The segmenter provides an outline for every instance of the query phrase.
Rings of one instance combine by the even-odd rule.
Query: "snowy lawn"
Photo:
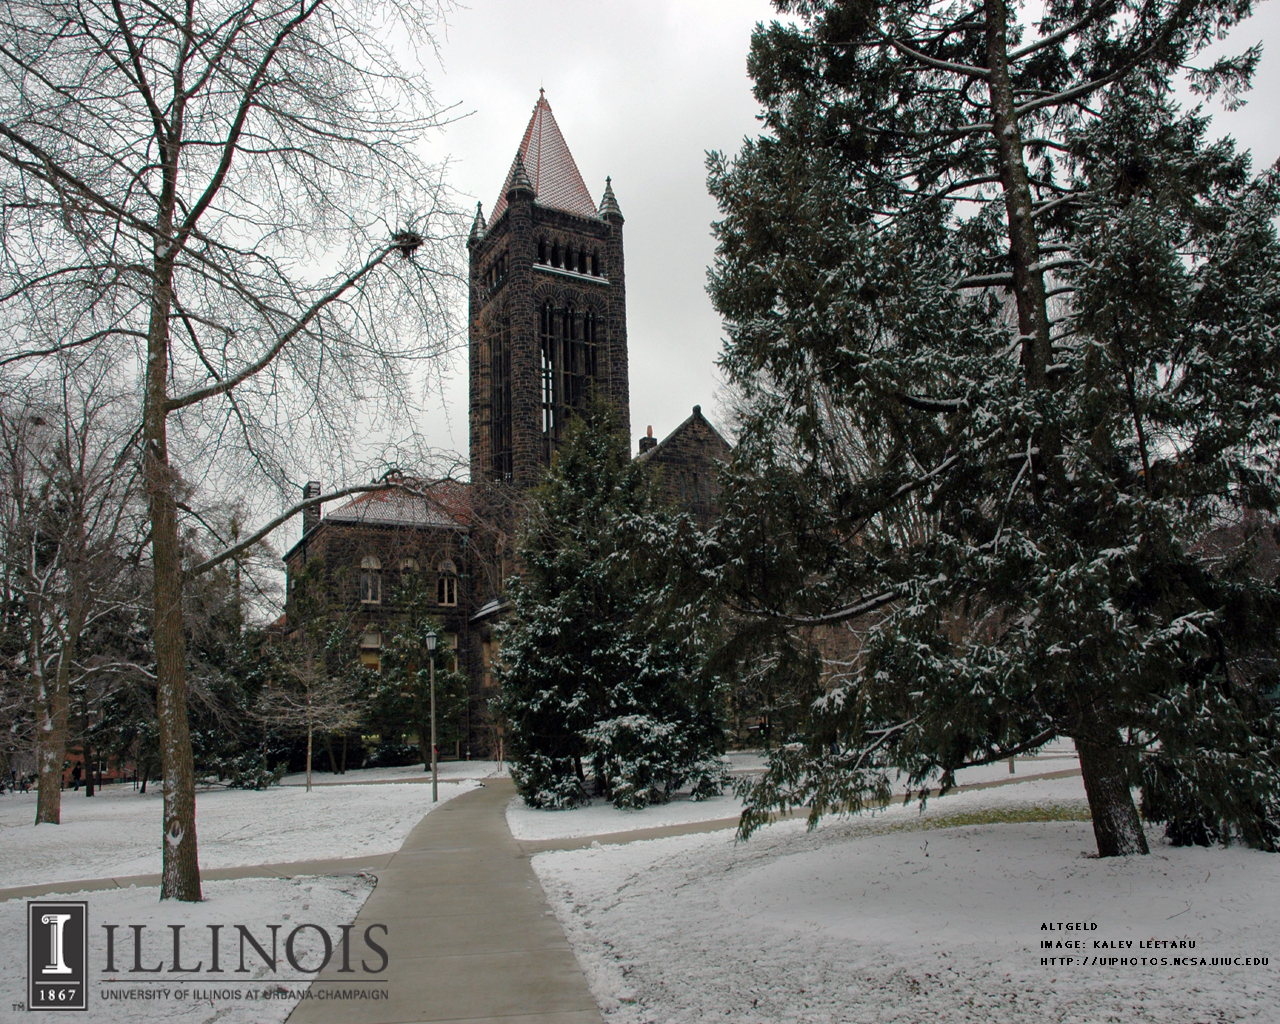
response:
[[[594,800],[590,805],[569,810],[552,811],[529,809],[520,798],[513,799],[507,810],[507,822],[513,837],[523,840],[566,839],[733,818],[740,815],[743,802],[730,794],[698,802],[690,800],[687,794],[678,794],[670,803],[637,810],[619,810],[603,799]],[[1010,782],[1016,784],[1008,787],[1026,795],[1020,783],[1043,774],[1079,768],[1074,748],[1052,747],[1033,759],[1019,759],[1011,776],[1006,762],[962,770],[957,775],[958,784],[964,786],[997,782]],[[735,774],[764,769],[764,756],[758,752],[734,752],[729,755],[730,768]],[[1062,792],[1083,798],[1083,789],[1077,781]]]
[[[354,769],[336,775],[326,771],[313,770],[313,787],[321,785],[345,785],[373,782],[430,782],[432,774],[420,764],[384,768]],[[499,762],[490,760],[438,762],[438,772],[440,780],[477,779],[492,778],[507,774],[506,765],[499,772]],[[305,786],[305,773],[293,773],[282,777],[281,786]]]
[[[160,900],[158,887],[120,889],[59,895],[58,900],[87,900],[90,933],[88,1020],[95,1022],[181,1022],[185,1024],[273,1024],[286,1018],[298,1001],[296,997],[261,1001],[155,998],[144,1001],[111,998],[106,994],[132,991],[217,990],[281,987],[293,992],[304,989],[311,976],[292,985],[288,969],[274,974],[251,956],[252,974],[235,973],[234,940],[223,941],[224,975],[173,975],[189,984],[139,983],[129,969],[132,965],[132,939],[128,924],[145,925],[148,959],[167,963],[171,953],[169,924],[183,924],[193,955],[183,963],[203,962],[201,946],[208,924],[222,924],[227,935],[238,922],[265,937],[269,924],[280,924],[282,937],[290,933],[290,922],[316,922],[334,936],[353,920],[374,886],[371,878],[296,877],[291,879],[250,879],[204,882],[204,901],[195,905]],[[21,1011],[5,1017],[11,1006],[26,999],[26,900],[0,902],[0,946],[10,954],[0,959],[0,1020],[22,1020],[28,1015]],[[106,973],[100,925],[117,921],[124,940],[117,939],[116,972]],[[318,936],[310,930],[300,933],[294,949],[300,964],[315,963]]]
[[[344,785],[305,789],[276,787],[264,791],[206,790],[197,793],[197,835],[202,867],[213,868],[383,854],[397,850],[410,830],[432,809],[430,787],[411,785]],[[36,794],[6,794],[0,801],[0,888],[159,872],[162,798],[155,790],[143,795],[124,785],[106,787],[91,799],[70,790],[62,795],[62,825],[33,827]],[[440,785],[440,803],[478,786],[474,780],[460,780]]]
[[[731,794],[694,802],[685,794],[678,794],[671,802],[638,810],[619,810],[606,800],[598,799],[589,805],[568,810],[553,811],[532,809],[526,806],[520,797],[513,798],[506,810],[507,824],[514,838],[524,840],[539,840],[582,837],[722,819],[735,818],[741,814],[742,802]]]
[[[1133,1022],[1180,1024],[1280,1020],[1280,937],[1280,857],[1242,849],[1173,849],[1152,833],[1151,857],[1099,860],[1088,821],[1086,812],[1079,778],[1068,778],[958,794],[931,802],[923,816],[915,806],[825,823],[809,834],[800,820],[780,823],[739,844],[726,832],[536,855],[533,864],[610,1024],[728,1020],[741,1024],[787,1021],[1011,1024]],[[1195,941],[1194,950],[1138,946],[1148,941]],[[1222,958],[1269,958],[1270,965],[1212,964]],[[1044,940],[1085,943],[1085,949],[1041,949]],[[1078,922],[1094,928],[1043,930],[1042,926]],[[1206,964],[1173,964],[1175,957],[1206,959]],[[1094,948],[1094,941],[1132,945]]]

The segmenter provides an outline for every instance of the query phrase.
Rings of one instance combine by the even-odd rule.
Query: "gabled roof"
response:
[[[322,522],[345,523],[362,523],[422,527],[467,528],[472,520],[468,484],[447,480],[430,483],[404,479],[401,487],[363,493],[324,516]]]
[[[702,413],[700,405],[695,405],[690,416],[683,421],[655,446],[634,456],[636,462],[661,461],[664,454],[677,443],[681,436],[700,427],[713,439],[711,443],[726,455],[732,451],[733,447],[705,417]]]
[[[597,210],[543,93],[540,89],[540,95],[521,143],[489,220],[491,224],[507,209],[507,196],[521,161],[536,194],[536,200],[540,205],[591,218],[597,217]]]

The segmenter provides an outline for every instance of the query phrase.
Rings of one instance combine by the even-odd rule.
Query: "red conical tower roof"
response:
[[[494,223],[507,207],[507,193],[512,185],[518,162],[523,162],[526,174],[534,189],[537,202],[541,205],[592,218],[597,217],[597,210],[557,124],[542,89],[518,151],[518,161],[514,160],[488,222]]]

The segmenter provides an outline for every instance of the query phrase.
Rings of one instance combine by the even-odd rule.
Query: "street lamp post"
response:
[[[434,680],[434,656],[437,644],[437,634],[433,631],[428,631],[425,638],[429,657],[430,720],[431,767],[432,773],[432,803],[438,802],[438,775],[436,718]]]

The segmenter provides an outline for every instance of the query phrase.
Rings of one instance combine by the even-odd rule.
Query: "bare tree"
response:
[[[85,637],[133,597],[129,587],[140,537],[139,490],[134,404],[113,389],[110,368],[100,360],[59,360],[59,376],[0,404],[0,498],[3,553],[26,612],[22,665],[30,679],[39,779],[36,823],[60,823],[62,773],[68,734],[69,700],[72,687],[101,674],[93,658],[82,660]]]
[[[6,0],[0,7],[0,191],[7,217],[0,226],[5,278],[0,305],[8,336],[0,364],[111,342],[131,344],[142,398],[141,437],[151,545],[158,714],[164,792],[162,898],[200,899],[182,612],[184,568],[178,491],[290,486],[290,459],[308,445],[335,450],[355,426],[409,407],[414,379],[407,359],[441,354],[451,338],[450,301],[459,281],[462,223],[453,210],[440,173],[418,154],[423,134],[441,122],[422,75],[395,54],[431,52],[432,4],[273,0],[190,0],[174,6],[136,0]]]

